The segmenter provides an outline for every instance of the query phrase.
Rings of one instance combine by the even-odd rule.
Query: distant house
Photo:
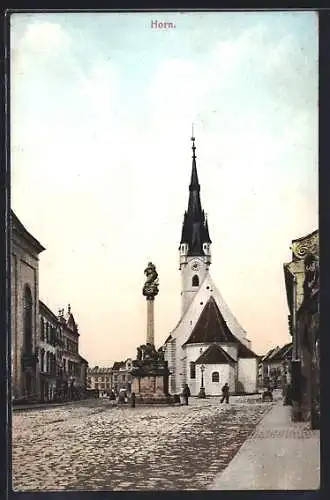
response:
[[[112,367],[102,367],[96,366],[92,368],[88,368],[87,373],[87,389],[89,390],[98,391],[100,397],[104,397],[110,394],[110,392],[113,387],[113,374]]]
[[[130,392],[131,388],[132,377],[131,373],[132,365],[132,359],[128,357],[125,361],[115,362],[112,367],[113,383],[113,388],[117,393],[120,389],[124,389]]]
[[[262,381],[264,386],[269,384],[274,388],[281,387],[285,384],[289,382],[290,376],[290,364],[292,356],[292,342],[288,343],[281,347],[277,346],[269,351],[261,360],[262,368]]]

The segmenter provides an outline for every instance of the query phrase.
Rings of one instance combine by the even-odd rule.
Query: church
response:
[[[209,270],[211,263],[211,242],[207,218],[201,204],[200,191],[195,152],[195,138],[192,136],[192,168],[189,189],[188,207],[184,215],[179,252],[181,279],[181,318],[165,342],[163,348],[170,372],[169,388],[172,394],[181,392],[184,384],[188,384],[192,395],[198,395],[202,386],[207,395],[220,395],[222,386],[227,382],[231,393],[252,393],[257,391],[258,357],[251,349],[251,343],[243,329],[227,305],[212,279]]]

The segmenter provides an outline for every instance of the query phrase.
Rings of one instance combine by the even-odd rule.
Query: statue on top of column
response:
[[[156,295],[158,294],[159,290],[159,286],[158,273],[157,273],[155,265],[151,262],[149,262],[147,268],[143,271],[147,278],[143,287],[143,295],[147,297],[147,301],[149,299],[153,300]]]

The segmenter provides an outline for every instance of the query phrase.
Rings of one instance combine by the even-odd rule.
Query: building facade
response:
[[[38,351],[39,355],[40,396],[41,401],[51,401],[56,399],[61,383],[63,375],[63,368],[62,357],[63,341],[57,316],[41,301],[39,301],[40,323],[40,330]]]
[[[181,274],[181,317],[178,323],[165,342],[163,347],[170,372],[170,393],[180,393],[184,384],[188,383],[192,396],[199,392],[201,382],[208,384],[210,394],[220,394],[223,383],[229,382],[231,392],[253,392],[257,391],[258,357],[251,349],[251,343],[248,339],[246,333],[228,307],[212,279],[209,270],[211,263],[211,242],[206,214],[202,208],[200,196],[200,186],[197,171],[195,149],[195,139],[192,137],[193,145],[192,168],[189,189],[188,207],[184,215],[179,252],[179,267]]]
[[[40,395],[39,378],[38,349],[39,317],[39,254],[46,249],[26,230],[15,214],[11,210],[11,350],[12,362],[11,366],[12,378],[12,394],[13,400],[27,399],[38,400]]]
[[[281,347],[278,346],[270,350],[261,360],[262,368],[262,383],[263,387],[280,388],[284,389],[291,381],[291,368],[292,350],[293,344],[290,342]]]
[[[112,369],[113,384],[113,388],[117,394],[121,389],[125,389],[129,394],[131,391],[132,377],[131,373],[132,367],[132,358],[128,358],[124,361],[118,362],[114,362]]]
[[[92,368],[88,368],[87,375],[87,389],[92,390],[99,390],[99,397],[105,397],[109,396],[111,391],[113,387],[113,373],[111,367],[100,367],[96,366]]]
[[[45,249],[27,230],[11,210],[11,350],[12,398],[14,402],[26,401],[24,402],[51,401],[58,399],[69,399],[75,397],[82,397],[86,387],[87,361],[79,355],[79,331],[69,307],[65,318],[63,309],[58,317],[39,299],[39,254]]]
[[[64,387],[65,397],[69,399],[78,399],[82,398],[86,389],[86,361],[79,355],[79,338],[80,336],[77,324],[72,313],[70,304],[68,305],[66,314],[63,309],[59,309],[58,319],[62,333],[63,345],[62,356]]]
[[[292,241],[292,261],[284,264],[284,273],[289,313],[289,331],[292,336],[292,353],[291,368],[292,390],[292,420],[298,420],[310,421],[313,428],[319,427],[320,411],[319,378],[319,232],[317,230],[307,235]]]

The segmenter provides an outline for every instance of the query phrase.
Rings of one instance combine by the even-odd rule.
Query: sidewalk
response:
[[[80,404],[84,402],[88,401],[88,399],[84,399],[80,400],[66,401],[60,402],[38,403],[25,404],[19,405],[12,404],[12,410],[13,412],[20,411],[26,411],[40,409],[48,409],[56,407],[66,406],[74,404]]]
[[[320,434],[318,430],[310,430],[308,422],[291,422],[291,406],[283,406],[280,402],[264,417],[257,427],[255,432],[244,444],[225,470],[216,476],[213,482],[207,489],[216,490],[310,490],[319,489],[320,481]]]

